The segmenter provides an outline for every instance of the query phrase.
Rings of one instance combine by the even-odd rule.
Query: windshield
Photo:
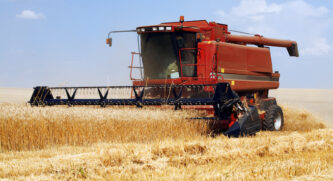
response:
[[[144,70],[145,79],[162,79],[179,78],[181,75],[180,71],[179,58],[179,50],[182,48],[195,48],[196,44],[195,33],[189,32],[164,32],[162,33],[145,33],[141,34],[141,52]],[[195,50],[181,50],[181,56],[182,64],[196,64],[196,54]],[[182,66],[183,77],[191,77],[196,76],[195,72],[196,72],[195,66]]]

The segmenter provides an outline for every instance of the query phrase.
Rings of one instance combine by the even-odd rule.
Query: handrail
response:
[[[183,72],[182,67],[185,66],[198,66],[199,64],[182,64],[181,56],[181,52],[185,50],[198,50],[198,48],[180,48],[179,51],[179,57],[180,71],[181,78],[183,78]],[[203,65],[205,64],[200,64],[202,65]]]
[[[133,80],[143,80],[142,71],[141,69],[140,71],[141,79],[133,78],[132,74],[133,68],[143,69],[143,67],[141,66],[133,66],[134,59],[134,55],[138,55],[141,56],[141,54],[136,52],[131,52],[132,56],[131,63],[131,65],[127,67],[130,68],[130,79]]]

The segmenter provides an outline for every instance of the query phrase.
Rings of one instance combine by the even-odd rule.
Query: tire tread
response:
[[[265,114],[265,117],[262,123],[262,128],[263,130],[272,131],[277,131],[279,130],[275,130],[274,125],[274,120],[278,112],[279,114],[280,112],[282,121],[280,131],[283,127],[284,121],[283,113],[281,107],[277,105],[271,105],[267,110]]]

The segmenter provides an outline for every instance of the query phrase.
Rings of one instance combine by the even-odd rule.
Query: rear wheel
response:
[[[262,129],[265,130],[274,131],[278,131],[282,129],[284,123],[284,119],[282,110],[280,106],[276,105],[273,105],[269,107],[265,114],[265,118],[263,121]]]

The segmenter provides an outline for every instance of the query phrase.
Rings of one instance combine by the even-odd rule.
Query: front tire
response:
[[[263,130],[274,131],[278,131],[282,130],[284,122],[284,119],[282,110],[280,106],[276,105],[273,105],[269,107],[265,114],[265,118],[263,122],[262,127]]]

